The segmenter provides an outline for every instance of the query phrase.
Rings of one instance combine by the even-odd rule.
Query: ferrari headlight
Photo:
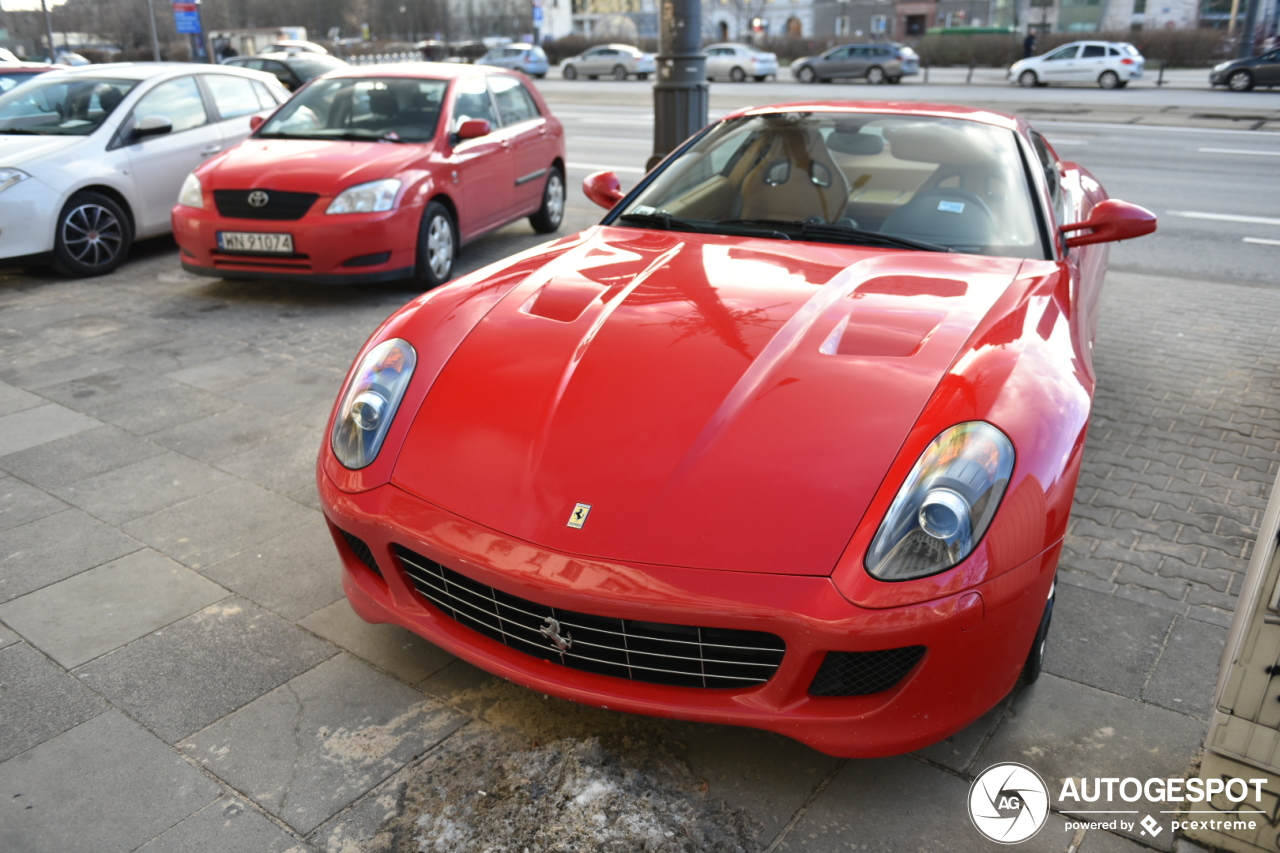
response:
[[[0,193],[30,177],[28,174],[20,170],[12,168],[0,168]]]
[[[193,172],[188,175],[182,184],[178,198],[179,205],[197,208],[203,208],[203,199],[202,186],[200,180]]]
[[[378,454],[416,365],[416,353],[410,344],[400,339],[390,339],[376,346],[362,359],[344,392],[331,435],[331,447],[338,460],[349,469],[361,469],[372,463]]]
[[[870,575],[884,581],[908,580],[935,574],[957,565],[972,552],[988,528],[1005,491],[1015,461],[1012,443],[1000,430],[984,422],[969,422],[947,429],[928,446],[908,476],[889,509],[866,555],[865,564]]]
[[[387,179],[357,185],[346,189],[333,200],[326,210],[326,214],[341,214],[363,212],[380,212],[390,210],[394,205],[396,196],[401,186],[401,181],[397,179]]]

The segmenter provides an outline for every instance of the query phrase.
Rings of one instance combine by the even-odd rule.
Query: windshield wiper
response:
[[[954,248],[928,242],[847,226],[799,220],[755,219],[725,220],[719,224],[732,225],[737,224],[776,228],[798,229],[802,236],[823,239],[836,239],[848,242],[938,252],[956,252]]]
[[[674,217],[664,212],[657,212],[653,213],[628,213],[618,216],[616,220],[634,224],[663,230],[700,232],[705,229],[690,221]]]

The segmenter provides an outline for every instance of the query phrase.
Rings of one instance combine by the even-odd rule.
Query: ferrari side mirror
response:
[[[1090,229],[1087,233],[1065,238],[1068,248],[1084,245],[1130,239],[1154,232],[1157,227],[1157,218],[1152,212],[1134,204],[1115,199],[1108,199],[1099,203],[1093,208],[1089,219],[1061,226],[1059,230],[1065,236],[1068,232]]]
[[[612,209],[624,196],[619,179],[615,173],[610,171],[601,171],[590,175],[583,181],[583,191],[589,200],[606,209]]]

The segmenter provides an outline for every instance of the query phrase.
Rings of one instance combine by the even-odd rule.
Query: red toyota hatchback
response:
[[[527,216],[536,231],[553,232],[561,225],[565,200],[563,127],[525,76],[497,69],[430,63],[348,69],[314,80],[261,125],[245,142],[201,166],[187,178],[171,217],[186,271],[223,278],[300,279],[323,284],[353,284],[415,278],[426,288],[447,281],[463,243]]]

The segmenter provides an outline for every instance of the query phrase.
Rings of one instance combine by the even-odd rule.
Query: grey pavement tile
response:
[[[300,620],[300,625],[381,669],[408,683],[417,684],[457,659],[453,656],[409,631],[396,625],[367,623],[357,615],[344,597]]]
[[[35,395],[0,380],[0,416],[6,415],[32,408],[48,402],[45,398]]]
[[[163,390],[177,385],[169,380],[149,374],[130,366],[71,380],[42,388],[41,395],[80,411],[90,413],[108,406],[113,402],[135,395]]]
[[[1052,793],[1060,791],[1066,777],[1169,778],[1184,775],[1202,742],[1207,728],[1204,723],[1184,715],[1046,674],[1035,684],[1022,690],[988,744],[982,749],[974,766],[983,768],[1006,760],[1024,764],[1041,773]],[[1167,836],[1143,842],[1168,850]],[[1101,800],[1089,808],[1106,809]],[[1063,807],[1054,794],[1055,807]]]
[[[19,357],[4,360],[0,367],[0,380],[30,390],[38,390],[44,387],[118,369],[125,366],[119,362],[96,356],[88,356],[80,352],[71,352],[63,348],[33,346],[29,343]]]
[[[152,440],[199,460],[212,463],[235,455],[273,440],[294,425],[291,420],[265,413],[247,406],[239,406],[180,426],[155,433],[150,436]]]
[[[0,649],[5,648],[19,641],[19,636],[3,625],[0,625]]]
[[[322,506],[320,502],[317,487],[313,477],[306,485],[299,489],[289,493],[289,497],[299,503],[313,508],[322,512]]]
[[[178,453],[169,452],[120,467],[110,471],[54,489],[55,495],[110,524],[119,525],[236,482],[235,477]]]
[[[306,853],[310,848],[288,832],[278,826],[244,801],[236,797],[224,796],[174,826],[138,849],[138,853]]]
[[[114,710],[106,712],[0,765],[0,848],[23,853],[66,853],[71,850],[110,853],[131,851],[214,801],[221,794],[217,784],[150,734]]]
[[[1180,618],[1174,626],[1168,642],[1142,697],[1146,701],[1184,713],[1207,719],[1211,710],[1213,693],[1217,678],[1220,658],[1227,633],[1226,628],[1193,619]]]
[[[68,505],[45,492],[30,485],[14,477],[0,476],[0,530],[7,530],[67,509]]]
[[[345,374],[339,370],[303,364],[296,364],[278,371],[267,379],[227,391],[226,396],[245,404],[273,414],[288,413],[303,409],[328,411],[338,394]]]
[[[147,377],[142,381],[133,376],[122,387],[99,387],[98,380],[113,374],[97,376],[43,389],[42,393],[51,395],[68,387],[81,389],[70,394],[69,406],[92,415],[100,420],[141,435],[145,435],[176,426],[234,407],[234,403],[226,398],[159,377]]]
[[[76,509],[69,509],[0,533],[0,589],[0,602],[9,600],[140,549],[141,543]]]
[[[69,437],[58,439],[24,451],[0,457],[1,468],[45,490],[49,490],[111,470],[165,452],[165,447],[108,425],[100,425],[95,428]]]
[[[111,331],[75,343],[76,348],[97,358],[112,358],[154,373],[153,367],[144,360],[132,358],[131,353],[144,347],[163,344],[178,340],[182,337],[182,331],[148,323],[144,325],[135,317],[130,317],[131,322],[122,329]]]
[[[307,833],[464,724],[467,718],[348,655],[340,654],[249,704],[183,742],[180,747],[214,773],[301,832]]]
[[[1172,613],[1072,585],[1059,585],[1046,653],[1045,671],[1112,692],[1137,698],[1157,658],[1174,617]]]
[[[81,301],[65,298],[35,299],[27,302],[4,306],[0,313],[0,323],[9,328],[20,331],[30,331],[67,323],[91,311]]]
[[[293,621],[334,602],[343,596],[341,581],[341,563],[324,519],[316,520],[256,545],[224,561],[201,570],[205,576]]]
[[[221,460],[216,463],[219,468],[279,493],[287,495],[314,483],[316,476],[316,461],[322,442],[322,430],[296,427],[282,432],[279,438]]]
[[[291,360],[266,350],[255,348],[166,373],[167,378],[208,391],[220,392],[256,382],[285,366],[291,365]]]
[[[225,589],[156,552],[147,548],[0,605],[0,617],[32,644],[69,670],[188,615],[230,595]]]
[[[74,674],[167,742],[173,743],[202,728],[328,658],[337,651],[333,646],[242,599],[228,598],[167,627],[139,639],[76,670]]]
[[[211,362],[250,349],[251,345],[244,341],[212,334],[197,336],[184,334],[174,340],[158,343],[149,342],[140,347],[128,351],[128,358],[132,363],[145,364],[151,373],[165,374]]]
[[[969,782],[917,760],[902,756],[896,758],[848,761],[777,847],[779,853],[832,853],[853,850],[898,853],[906,849],[924,851],[988,850],[999,847],[981,836],[968,817]],[[1037,835],[1016,846],[1018,850],[1061,852],[1067,848],[1070,838],[1060,817],[1051,813]]]
[[[0,738],[0,763],[54,737],[106,710],[108,706],[101,698],[27,644],[15,644],[0,651]]]
[[[236,483],[137,519],[122,526],[125,531],[161,551],[193,568],[207,567],[286,531],[316,519],[318,513],[291,500],[248,483]]]
[[[914,753],[929,761],[960,773],[968,771],[979,751],[1000,721],[1013,697],[1013,693],[985,715],[961,731],[939,742]]]
[[[0,417],[0,456],[6,456],[62,438],[86,431],[102,425],[101,421],[82,413],[55,403],[50,403]]]

